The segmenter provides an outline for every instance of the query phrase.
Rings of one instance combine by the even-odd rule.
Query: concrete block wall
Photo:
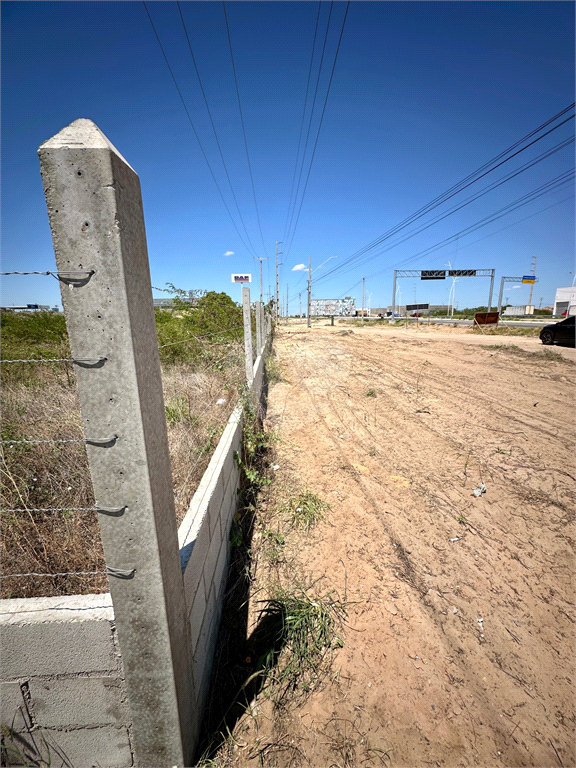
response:
[[[237,509],[240,470],[234,457],[235,452],[240,452],[242,440],[242,408],[240,404],[233,412],[199,486],[192,500],[187,514],[179,528],[179,542],[194,661],[193,675],[198,721],[194,727],[199,728],[209,687],[213,660],[218,633],[230,551],[229,533]],[[264,354],[260,354],[254,364],[253,390],[255,398],[260,399],[262,390],[264,370]]]
[[[132,723],[115,625],[111,594],[0,600],[1,721],[14,731],[13,739],[5,744],[15,751],[9,752],[8,765],[19,765],[17,752],[50,765],[70,765],[80,768],[103,766],[110,768],[129,768],[134,765]],[[230,552],[229,532],[237,507],[240,470],[233,454],[242,448],[242,407],[237,405],[230,418],[178,532],[181,564],[193,655],[194,708],[193,741],[197,740],[207,695],[218,632]],[[261,397],[264,373],[264,352],[255,360],[252,390],[257,401]]]
[[[29,759],[24,764],[70,765],[84,767],[101,765],[125,768],[133,765],[131,722],[120,652],[116,636],[113,611],[110,594],[1,600],[0,608],[1,655],[0,659],[1,683],[0,695],[2,722],[13,730],[13,737],[4,742],[8,766],[21,764],[19,754]]]

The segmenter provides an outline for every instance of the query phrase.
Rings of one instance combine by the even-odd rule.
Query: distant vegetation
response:
[[[102,571],[105,565],[96,513],[90,510],[94,501],[85,447],[80,441],[83,433],[73,363],[67,362],[2,364],[2,437],[3,441],[43,440],[47,443],[3,443],[0,447],[2,530],[0,549],[4,576],[13,573],[53,573]],[[181,522],[245,381],[242,309],[225,293],[208,292],[195,305],[183,300],[184,293],[174,289],[175,300],[171,308],[155,310],[177,519]],[[71,356],[64,314],[47,312],[1,312],[2,360],[70,360]],[[7,579],[2,581],[2,597],[27,597],[101,592],[108,590],[107,577],[101,574]]]

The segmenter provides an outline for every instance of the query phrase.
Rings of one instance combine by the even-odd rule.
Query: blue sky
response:
[[[574,274],[574,187],[573,180],[474,232],[451,237],[574,168],[574,147],[572,143],[438,223],[383,253],[373,248],[366,263],[347,259],[574,102],[574,3],[568,2],[350,2],[321,2],[226,2],[226,7],[257,207],[256,211],[246,155],[222,2],[210,1],[179,3],[247,235],[243,229],[228,184],[175,1],[146,3],[205,152],[242,239],[230,219],[200,149],[142,2],[2,2],[2,270],[49,270],[55,265],[37,155],[38,146],[76,118],[91,118],[140,175],[153,285],[225,291],[239,301],[241,288],[231,285],[231,272],[253,273],[252,296],[259,294],[257,256],[264,256],[264,292],[274,291],[274,242],[282,239],[281,295],[289,288],[291,313],[304,303],[307,273],[292,268],[312,260],[315,299],[354,295],[360,304],[362,277],[372,307],[391,304],[393,268],[436,269],[496,269],[495,300],[501,277],[529,274],[534,255],[538,258],[533,304],[551,305],[557,287],[571,285]],[[574,135],[573,119],[417,222],[419,226]],[[2,304],[60,303],[58,283],[50,277],[3,277]],[[329,15],[330,19],[296,210],[290,227],[289,207],[309,72],[311,76],[301,148],[305,140]],[[402,301],[447,303],[451,281],[401,280]],[[487,303],[488,279],[462,279],[455,288],[459,307]],[[294,227],[345,15],[346,20],[300,216]],[[506,284],[510,304],[527,302],[529,287]],[[413,259],[445,239],[446,246]],[[398,240],[414,232],[416,224],[400,231]],[[318,29],[314,57],[310,66],[317,17]]]

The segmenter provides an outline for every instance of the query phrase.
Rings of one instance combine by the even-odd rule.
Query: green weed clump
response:
[[[317,523],[330,508],[329,504],[323,500],[317,495],[309,491],[305,491],[290,499],[288,503],[288,511],[290,522],[293,527],[308,531],[317,524]]]
[[[309,590],[298,584],[289,588],[276,584],[269,600],[263,601],[263,606],[259,612],[259,624],[265,628],[264,645],[266,650],[257,662],[257,667],[268,677],[268,684],[272,698],[279,702],[289,694],[309,692],[316,681],[320,679],[322,669],[328,666],[331,650],[341,647],[343,643],[337,631],[338,625],[346,616],[346,605],[334,591],[321,595],[310,596]],[[282,657],[277,658],[282,649]]]
[[[62,314],[47,312],[33,312],[21,313],[2,311],[0,315],[2,342],[2,360],[57,359],[71,359],[65,319]],[[69,385],[71,380],[69,364],[59,363],[32,364],[27,363],[10,363],[1,366],[2,385],[20,383],[29,386],[38,385],[59,376],[63,372],[67,374]]]
[[[275,353],[273,352],[265,358],[265,376],[268,384],[275,384],[284,381],[280,365]]]

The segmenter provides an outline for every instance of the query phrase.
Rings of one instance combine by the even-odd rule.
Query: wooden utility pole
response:
[[[286,324],[288,324],[289,310],[289,287],[287,284],[286,293]]]
[[[364,302],[365,292],[365,278],[363,278],[362,283],[362,315],[361,324],[363,324],[364,320],[364,308],[365,300]]]

